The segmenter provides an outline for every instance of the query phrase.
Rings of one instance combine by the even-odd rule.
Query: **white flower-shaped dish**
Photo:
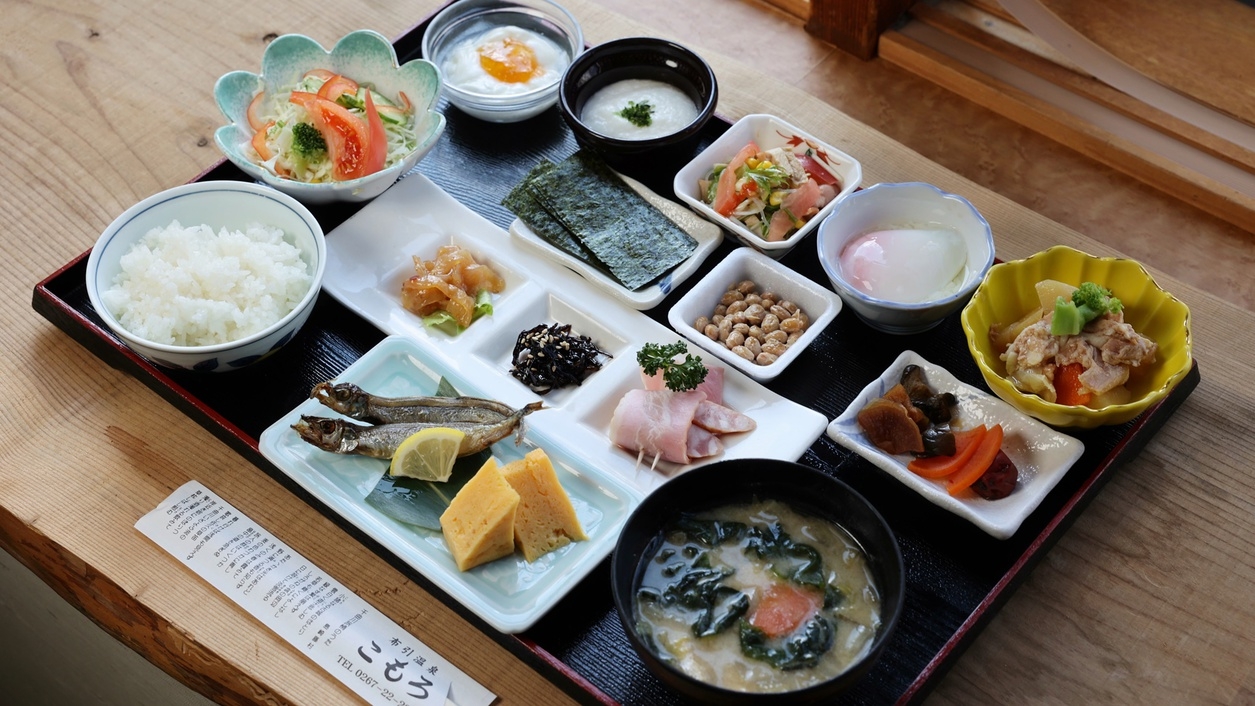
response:
[[[716,225],[700,218],[673,201],[660,196],[635,179],[620,174],[624,182],[648,201],[695,240],[698,244],[690,256],[655,282],[636,290],[629,290],[602,270],[586,263],[547,242],[533,231],[520,219],[515,219],[510,228],[511,235],[525,245],[579,274],[595,286],[609,293],[628,306],[640,310],[650,309],[660,303],[673,290],[695,272],[702,263],[723,240],[723,231]]]
[[[833,440],[855,452],[934,503],[970,521],[995,538],[1008,539],[1083,453],[1084,447],[1081,442],[1021,413],[1002,400],[960,381],[944,369],[930,363],[909,349],[902,353],[881,377],[871,382],[839,417],[829,424],[827,433]],[[930,387],[939,392],[952,392],[958,399],[956,427],[968,428],[981,424],[1001,424],[1005,434],[1002,449],[1018,468],[1019,480],[1016,488],[1008,497],[995,501],[985,500],[969,489],[958,496],[950,496],[943,481],[924,479],[907,469],[910,455],[892,456],[870,443],[857,421],[857,413],[872,400],[881,396],[898,382],[905,367],[912,364],[922,367]]]
[[[668,313],[668,321],[680,334],[756,380],[767,381],[775,378],[816,338],[841,310],[842,302],[838,295],[752,248],[737,248],[715,267],[673,306]],[[758,293],[771,292],[798,305],[810,320],[802,336],[771,364],[761,365],[733,353],[724,343],[714,340],[694,327],[694,323],[700,316],[711,317],[725,292],[731,287],[745,280],[753,281],[757,286]]]
[[[818,226],[832,211],[840,200],[857,189],[862,179],[861,165],[856,159],[775,116],[763,114],[751,114],[741,118],[713,143],[677,172],[673,184],[675,195],[697,212],[732,233],[742,243],[777,259],[783,256]],[[752,232],[738,220],[720,215],[703,200],[699,185],[715,164],[727,162],[751,140],[763,151],[780,147],[795,149],[804,144],[812,150],[814,158],[839,180],[840,189],[836,197],[789,237],[779,241],[768,241]]]
[[[308,205],[342,201],[367,201],[377,196],[413,167],[434,147],[445,128],[445,117],[433,110],[440,93],[441,83],[438,69],[429,61],[418,59],[399,65],[395,50],[385,37],[371,30],[360,30],[344,35],[329,52],[313,39],[299,34],[283,35],[271,42],[263,54],[261,74],[234,70],[219,78],[214,89],[216,104],[231,123],[215,131],[215,142],[230,161],[251,177],[290,195]],[[403,91],[413,105],[418,145],[404,160],[374,174],[347,181],[310,184],[280,177],[250,159],[248,147],[253,135],[247,116],[248,106],[259,91],[276,92],[295,84],[305,73],[314,68],[323,68],[372,86],[383,95],[397,96]]]

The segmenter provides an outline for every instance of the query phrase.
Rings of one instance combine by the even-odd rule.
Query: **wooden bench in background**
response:
[[[947,88],[983,106],[1248,231],[1255,232],[1255,48],[1255,8],[1238,0],[1176,0],[1170,3],[1146,3],[1135,0],[1042,0],[1041,5],[1106,53],[1162,87],[1191,100],[1202,111],[1234,122],[1240,133],[1222,135],[1199,120],[1187,118],[1110,86],[1031,32],[995,0],[765,0],[802,20],[808,33],[866,61],[878,57]]]

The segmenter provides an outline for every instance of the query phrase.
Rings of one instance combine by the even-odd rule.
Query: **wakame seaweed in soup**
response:
[[[683,514],[665,530],[663,542],[647,563],[636,596],[638,633],[654,653],[696,679],[728,689],[755,692],[783,692],[805,688],[839,675],[869,650],[880,624],[880,601],[863,551],[849,534],[833,522],[800,514],[779,501],[762,501],[695,514]]]

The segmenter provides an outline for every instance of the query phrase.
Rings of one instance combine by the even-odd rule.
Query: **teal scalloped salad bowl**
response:
[[[255,180],[269,185],[308,205],[345,201],[366,201],[378,196],[415,165],[435,146],[445,127],[445,117],[434,110],[441,88],[440,74],[435,65],[424,59],[415,59],[401,65],[390,42],[379,33],[369,30],[357,30],[342,37],[330,51],[311,38],[296,33],[280,36],[269,44],[263,55],[261,72],[232,71],[219,78],[214,89],[216,104],[230,122],[216,131],[215,142],[230,161]],[[279,176],[259,162],[251,141],[256,132],[249,120],[249,106],[261,90],[270,94],[290,90],[310,69],[324,69],[372,87],[377,93],[412,105],[415,137],[413,150],[381,171],[359,178],[318,183],[309,183]]]

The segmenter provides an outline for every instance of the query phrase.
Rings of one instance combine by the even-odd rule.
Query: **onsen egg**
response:
[[[528,92],[554,83],[560,78],[570,61],[569,55],[555,43],[542,35],[514,26],[502,26],[463,41],[451,49],[440,69],[448,84],[466,92],[494,95],[514,95]]]

